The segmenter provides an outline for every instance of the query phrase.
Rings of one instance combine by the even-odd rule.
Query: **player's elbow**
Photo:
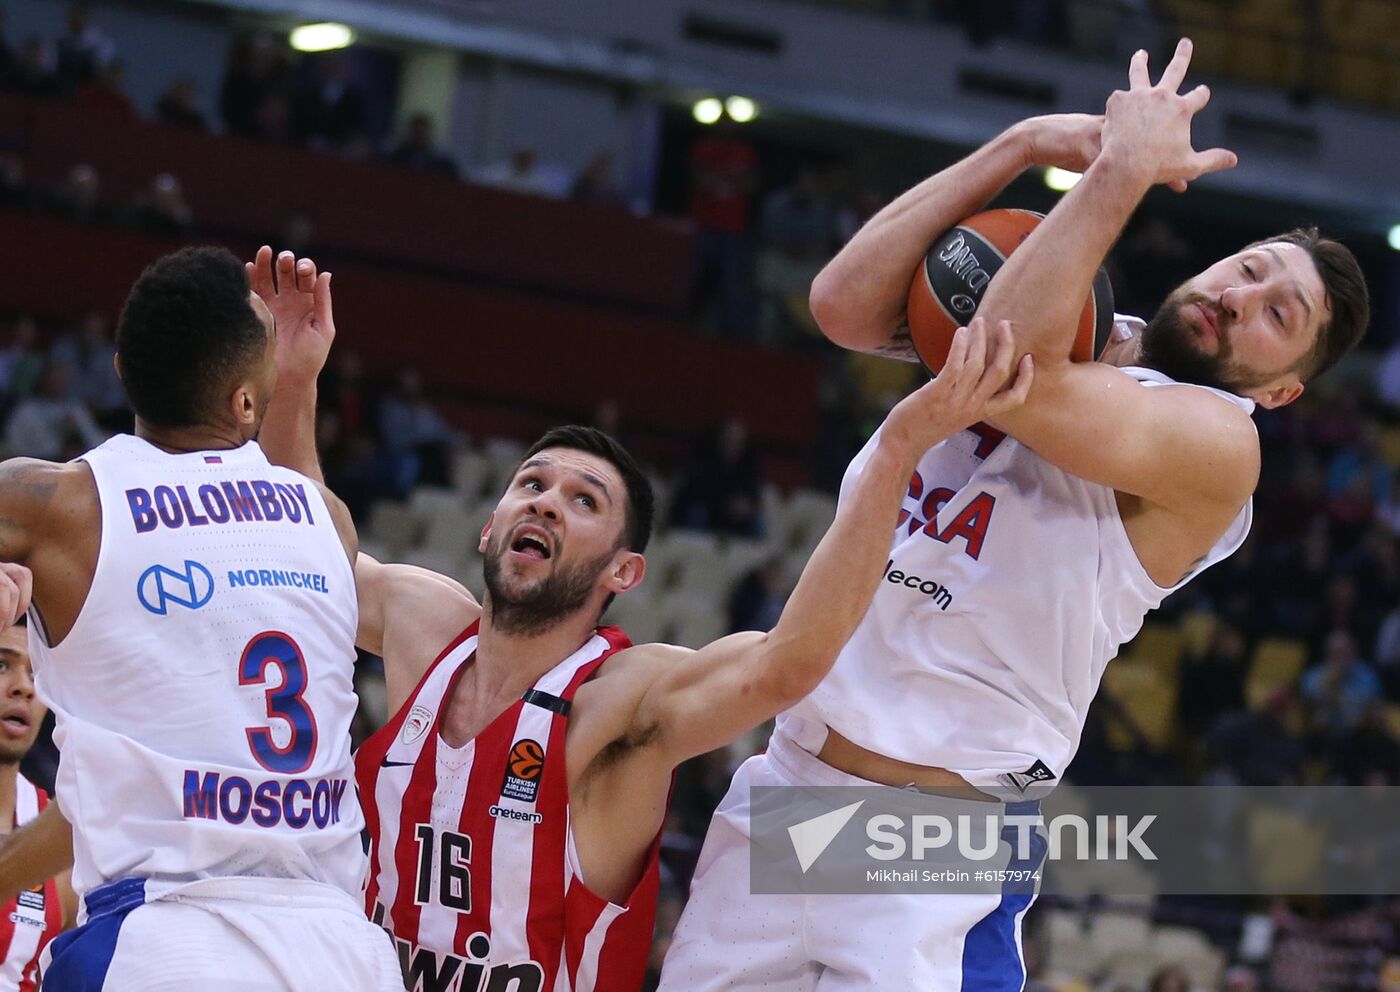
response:
[[[838,649],[825,650],[797,641],[787,642],[770,639],[765,645],[763,689],[765,695],[773,701],[775,713],[795,704],[812,692],[819,685],[836,661]]]
[[[848,348],[859,348],[861,343],[856,332],[858,314],[853,313],[850,287],[837,262],[833,261],[825,266],[814,279],[809,291],[808,304],[812,317],[827,339],[840,346]]]

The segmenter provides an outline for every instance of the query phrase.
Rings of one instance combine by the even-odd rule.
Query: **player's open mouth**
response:
[[[27,715],[13,711],[0,719],[0,724],[8,734],[14,737],[22,737],[28,734],[31,726],[31,722]]]
[[[524,528],[516,537],[511,546],[512,551],[523,556],[539,560],[548,560],[552,555],[547,537],[540,530],[533,528]]]

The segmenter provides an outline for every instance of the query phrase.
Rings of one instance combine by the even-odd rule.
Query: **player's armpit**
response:
[[[1040,368],[1025,405],[993,419],[992,424],[1066,472],[1183,514],[1202,511],[1235,513],[1255,490],[1261,466],[1257,433],[1247,412],[1224,398],[1190,385],[1145,386],[1123,370],[1096,363],[1060,363]]]
[[[70,869],[73,863],[72,830],[56,802],[50,802],[39,815],[10,834],[0,845],[0,904],[14,899],[20,891],[34,887]]]
[[[357,529],[348,507],[323,483],[313,478],[313,482],[322,496],[326,504],[351,565],[355,567],[359,546]]]
[[[384,659],[389,708],[391,714],[407,698],[432,662],[454,637],[480,615],[480,607],[472,593],[450,577],[417,566],[381,563],[362,552],[356,559],[355,571],[359,613],[357,646]]]

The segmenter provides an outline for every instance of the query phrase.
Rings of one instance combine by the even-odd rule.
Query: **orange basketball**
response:
[[[544,754],[543,749],[539,743],[529,738],[517,742],[512,748],[509,761],[510,772],[516,777],[526,781],[532,781],[540,776]]]
[[[955,331],[973,319],[987,286],[1011,252],[1021,244],[1045,215],[1022,209],[997,209],[975,214],[937,239],[914,275],[908,298],[908,321],[913,345],[926,368],[935,375],[947,359]],[[1107,273],[1101,268],[1096,276],[1081,313],[1078,331],[1071,353],[1072,361],[1088,361],[1099,357],[1110,338],[1113,325],[1113,296]]]

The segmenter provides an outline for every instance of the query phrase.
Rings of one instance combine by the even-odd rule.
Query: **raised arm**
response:
[[[904,325],[907,294],[912,276],[934,241],[957,223],[980,210],[1029,166],[1057,166],[1082,172],[1098,155],[1102,117],[1071,114],[1033,118],[1020,122],[956,164],[932,176],[894,200],[869,220],[815,278],[809,295],[812,313],[828,338],[843,347],[909,361],[917,360]]]
[[[868,608],[885,566],[901,503],[919,457],[939,441],[1022,401],[1031,384],[1031,359],[1014,362],[1010,328],[999,328],[991,343],[981,321],[958,332],[944,374],[903,400],[886,419],[878,442],[853,491],[844,498],[833,523],[809,561],[775,628],[770,632],[734,634],[692,653],[677,648],[663,649],[669,655],[646,659],[653,680],[641,697],[628,737],[648,741],[654,753],[670,765],[726,743],[801,699],[823,679]],[[1012,387],[998,391],[1015,367],[1017,372]]]
[[[314,261],[308,258],[296,259],[291,252],[283,251],[274,262],[272,248],[263,245],[252,263],[245,263],[251,286],[274,315],[277,339],[276,346],[277,384],[257,438],[270,460],[300,472],[320,482],[324,482],[316,449],[317,378],[323,369],[335,336],[329,272],[318,273]]]
[[[12,832],[0,845],[0,904],[14,899],[20,891],[32,888],[70,870],[73,863],[72,830],[56,802],[50,802],[38,816]]]

